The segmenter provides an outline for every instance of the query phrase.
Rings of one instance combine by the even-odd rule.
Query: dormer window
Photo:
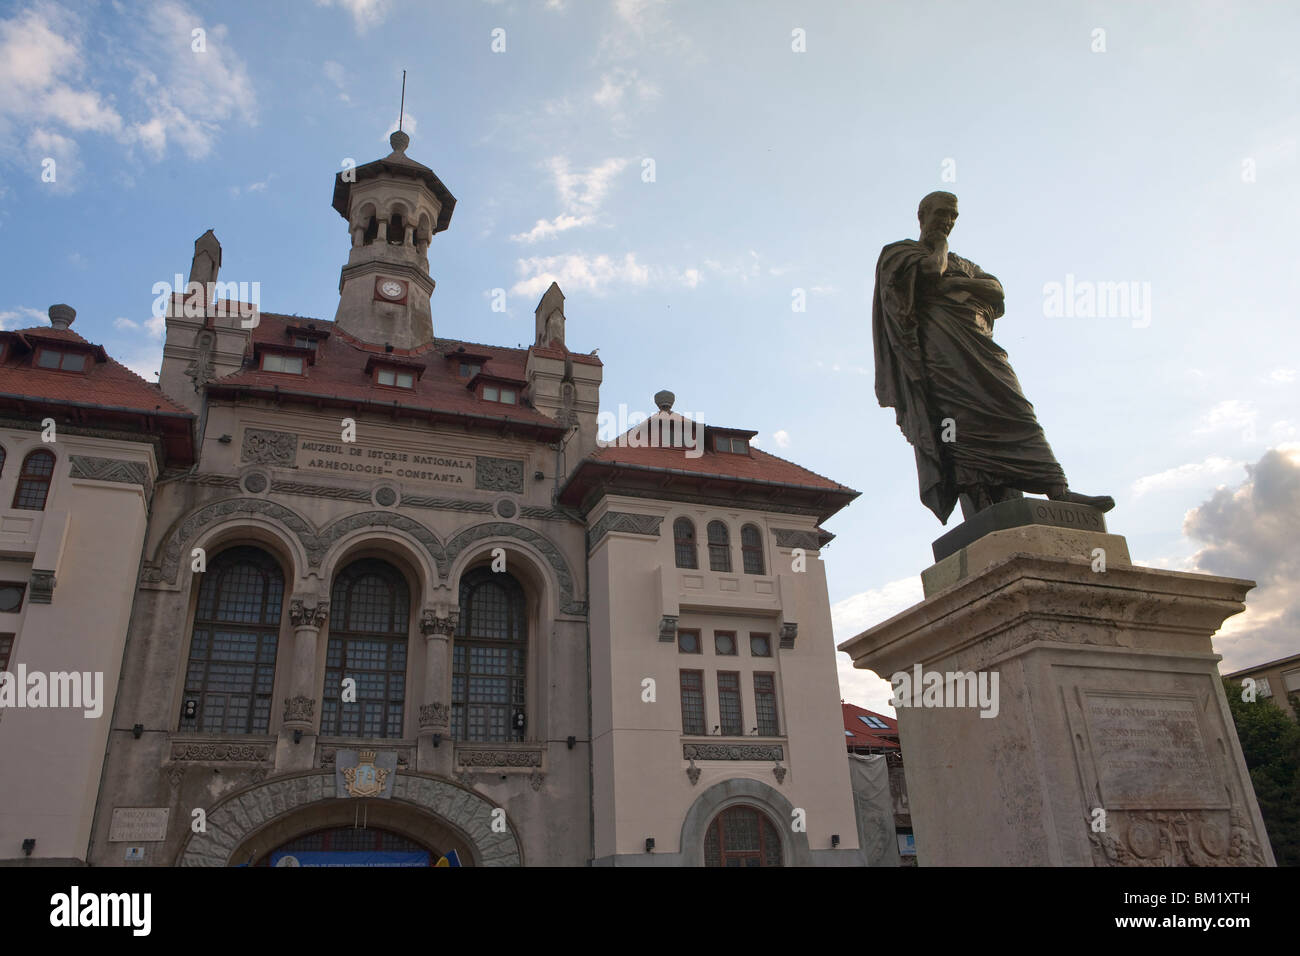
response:
[[[295,335],[292,340],[293,347],[316,349],[316,342],[311,338]]]
[[[747,455],[749,448],[747,439],[739,437],[723,435],[715,435],[714,442],[714,450],[720,452]]]
[[[479,373],[482,369],[482,365],[478,363],[461,362],[459,366],[459,374],[461,378],[468,379]]]
[[[490,385],[484,385],[482,395],[484,400],[504,403],[507,404],[517,404],[518,398],[518,392],[514,389],[501,387]]]
[[[413,372],[380,367],[376,369],[376,384],[384,386],[410,389],[414,389],[415,377]]]
[[[303,375],[303,358],[296,356],[292,356],[269,352],[263,352],[261,370],[265,371],[299,375]]]
[[[38,368],[71,372],[84,372],[87,356],[83,353],[67,351],[46,347],[41,347],[37,353],[35,364]]]

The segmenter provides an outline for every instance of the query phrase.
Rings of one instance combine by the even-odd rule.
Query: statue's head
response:
[[[931,236],[948,236],[958,216],[957,205],[957,197],[950,192],[937,191],[924,196],[918,207],[918,218],[920,223],[922,237]]]

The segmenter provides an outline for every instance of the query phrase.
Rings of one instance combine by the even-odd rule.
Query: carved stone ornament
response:
[[[1096,831],[1091,813],[1086,818],[1095,864],[1105,866],[1165,867],[1182,866],[1264,866],[1264,854],[1247,823],[1245,814],[1234,807],[1230,810],[1111,811],[1105,817],[1106,830]]]
[[[689,744],[683,744],[683,758],[690,760],[771,761],[779,761],[783,759],[783,747],[778,745],[734,744]]]
[[[212,355],[214,336],[212,332],[204,331],[197,336],[195,356],[184,372],[192,380],[196,391],[202,390],[203,386],[215,376],[215,367]]]
[[[52,594],[57,582],[54,571],[33,570],[29,578],[28,597],[29,602],[35,604],[52,604]]]
[[[171,761],[220,761],[259,762],[267,759],[268,750],[267,746],[224,743],[177,743],[172,746]]]
[[[698,784],[698,781],[701,774],[701,770],[692,759],[686,771],[686,773],[690,782],[693,786]]]
[[[483,456],[476,456],[476,488],[480,490],[508,492],[518,494],[523,494],[523,461]]]
[[[507,519],[513,518],[517,512],[517,507],[515,503],[512,499],[502,499],[497,502],[495,510],[498,516]]]
[[[648,515],[624,512],[608,511],[589,529],[587,537],[589,552],[608,532],[616,532],[656,537],[660,536],[660,526],[664,517],[657,515]]]
[[[798,627],[797,623],[793,622],[786,622],[781,625],[780,634],[780,641],[779,645],[781,649],[793,649],[797,635]]]
[[[329,602],[295,598],[291,600],[290,615],[292,625],[296,627],[310,626],[318,629],[324,626],[328,618]]]
[[[445,703],[435,702],[425,705],[420,705],[418,713],[418,722],[420,730],[448,731],[450,727],[450,707]]]
[[[376,490],[374,497],[375,503],[383,507],[391,507],[397,504],[398,498],[397,492],[394,488],[387,486],[382,486]]]
[[[142,463],[110,458],[72,455],[70,459],[71,468],[69,477],[139,485],[144,489],[147,497],[152,491],[152,485],[147,467]]]
[[[253,494],[260,494],[266,491],[270,483],[268,477],[263,473],[259,471],[253,471],[246,475],[243,480],[243,487],[246,492]]]
[[[311,723],[314,715],[315,699],[302,695],[285,699],[284,722],[296,722]]]
[[[249,428],[244,431],[241,453],[243,461],[290,467],[294,467],[296,460],[298,438],[297,434],[288,432]]]
[[[542,754],[540,750],[462,750],[458,749],[456,753],[456,762],[465,767],[504,767],[517,768],[540,767],[542,763]]]
[[[658,628],[658,642],[671,643],[675,641],[679,617],[674,615],[665,615],[661,617]]]
[[[786,529],[774,528],[773,532],[776,544],[780,548],[801,548],[805,550],[818,550],[821,546],[820,535],[814,531],[799,529]]]
[[[465,787],[471,789],[475,786],[477,779],[477,775],[473,772],[467,769],[463,769],[453,775],[455,780]]]
[[[531,788],[535,791],[539,791],[543,785],[545,780],[545,774],[539,770],[535,769],[530,775],[529,780]]]
[[[774,766],[772,771],[778,783],[779,784],[783,784],[788,769],[784,767],[778,764],[779,765]]]
[[[425,608],[422,612],[420,627],[421,631],[426,637],[438,635],[449,638],[454,636],[458,621],[459,609],[435,608]]]

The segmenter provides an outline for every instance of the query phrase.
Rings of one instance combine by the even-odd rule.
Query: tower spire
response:
[[[399,124],[398,131],[401,132],[402,130],[404,118],[404,94],[406,74],[406,70],[403,70],[402,74],[401,97],[401,104],[399,107]]]

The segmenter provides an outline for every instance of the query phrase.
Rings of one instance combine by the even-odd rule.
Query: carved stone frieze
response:
[[[284,722],[298,722],[311,723],[314,716],[315,699],[300,695],[290,698],[285,698]]]
[[[268,746],[217,742],[208,743],[188,742],[178,742],[173,744],[170,759],[174,761],[214,761],[259,762],[267,759],[269,750]]]
[[[540,767],[542,763],[542,754],[540,750],[466,750],[457,748],[456,760],[459,765],[466,767],[502,767],[517,768]]]
[[[612,511],[608,511],[588,530],[587,545],[590,552],[608,532],[617,532],[655,537],[660,536],[660,528],[663,518],[659,515],[650,515]]]
[[[1105,815],[1105,830],[1094,830],[1095,821],[1091,813],[1086,819],[1095,864],[1101,866],[1162,867],[1185,866],[1262,866],[1265,862],[1264,854],[1243,812],[1235,808],[1228,810],[1110,811]]]
[[[802,529],[787,529],[773,528],[773,533],[777,547],[784,548],[801,548],[805,550],[818,550],[821,546],[820,535],[814,531]]]
[[[777,761],[784,759],[783,749],[782,745],[736,744],[701,744],[685,743],[683,747],[683,758],[690,760],[717,760],[748,761],[752,760]]]
[[[152,484],[147,467],[142,463],[110,458],[75,455],[70,457],[70,477],[138,485],[143,488],[147,498],[152,495]]]
[[[305,482],[272,480],[271,491],[277,494],[288,494],[320,497],[339,500],[370,501],[372,496],[367,490],[337,486],[322,485]]]
[[[319,534],[318,538],[323,552],[342,536],[359,529],[388,527],[406,532],[419,541],[434,562],[440,575],[446,576],[448,562],[443,547],[434,534],[422,524],[402,514],[388,511],[369,511],[343,517],[326,526]],[[313,565],[320,564],[318,559],[312,561]]]
[[[476,456],[476,488],[480,490],[499,491],[523,494],[523,461],[485,456]]]
[[[241,457],[243,461],[287,467],[294,467],[296,460],[298,437],[295,433],[263,429],[250,429],[245,429],[241,450]]]

